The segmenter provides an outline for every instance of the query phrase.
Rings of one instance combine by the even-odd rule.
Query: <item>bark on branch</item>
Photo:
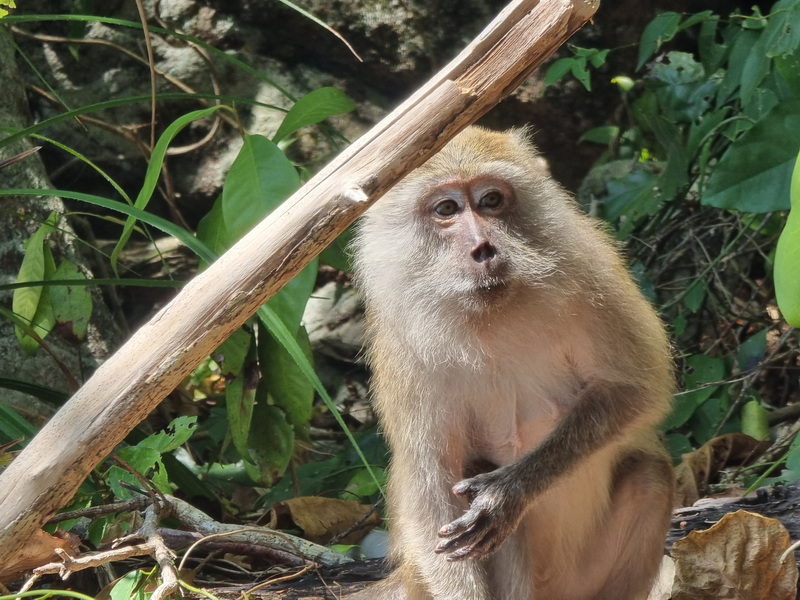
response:
[[[343,153],[201,275],[197,276],[183,291],[112,356],[39,433],[0,477],[0,562],[14,555],[28,537],[69,500],[92,468],[196,366],[313,257],[409,171],[418,166],[456,134],[499,102],[593,15],[600,0],[517,0],[511,4],[455,59],[422,88]]]

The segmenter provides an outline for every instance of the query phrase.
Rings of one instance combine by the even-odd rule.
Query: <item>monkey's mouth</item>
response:
[[[486,278],[482,278],[476,282],[475,290],[481,294],[497,294],[506,290],[508,286],[507,282],[498,277],[490,277]]]

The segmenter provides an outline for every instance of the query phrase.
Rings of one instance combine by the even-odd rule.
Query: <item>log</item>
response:
[[[600,0],[517,0],[508,5],[470,45],[428,83],[338,157],[212,265],[186,285],[179,295],[140,329],[78,391],[24,449],[0,477],[0,561],[6,561],[18,551],[32,533],[70,499],[86,476],[180,381],[320,251],[403,176],[423,162],[462,129],[484,114],[520,83],[593,15]]]

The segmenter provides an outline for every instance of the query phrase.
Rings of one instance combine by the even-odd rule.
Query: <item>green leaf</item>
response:
[[[651,69],[651,75],[647,83],[648,88],[653,90],[662,109],[662,115],[642,112],[640,116],[652,121],[665,118],[670,124],[685,123],[692,123],[705,116],[708,111],[717,84],[716,79],[711,79],[707,76],[703,66],[689,53],[673,51],[666,54],[665,60],[654,64]]]
[[[591,79],[587,67],[587,60],[583,57],[579,57],[573,61],[571,68],[571,72],[576,79],[582,84],[587,91],[591,91]]]
[[[776,295],[778,305],[784,317],[789,324],[795,327],[800,327],[800,154],[798,154],[791,179],[790,190],[790,204],[791,208],[784,227],[777,244],[773,269]]]
[[[202,239],[215,245],[219,251],[231,245],[261,221],[274,210],[300,186],[300,180],[295,168],[275,144],[263,136],[246,135],[243,145],[226,178],[221,197],[202,224]],[[295,332],[299,326],[306,303],[315,283],[318,264],[316,258],[270,299],[268,304],[280,317],[291,331]]]
[[[555,83],[565,76],[572,68],[573,63],[575,62],[575,58],[571,57],[563,57],[565,58],[560,58],[553,62],[547,69],[544,79],[545,87]]]
[[[69,198],[122,213],[133,217],[179,239],[185,246],[193,251],[200,258],[209,263],[214,261],[217,257],[203,242],[183,228],[172,223],[165,219],[124,203],[94,195],[65,190],[49,189],[34,189],[22,188],[4,189],[0,188],[0,197],[9,196],[37,197],[50,195],[63,198]]]
[[[16,7],[15,0],[0,0],[0,19],[1,19],[9,14],[9,9],[15,9]]]
[[[207,108],[191,112],[183,115],[170,124],[158,140],[151,154],[142,187],[134,203],[135,207],[142,210],[146,207],[156,187],[169,145],[179,132],[194,121],[208,117],[218,110],[223,109],[231,110],[226,105],[216,105]],[[120,238],[111,254],[111,265],[115,272],[119,255],[133,231],[137,219],[130,216],[126,221]]]
[[[229,428],[234,445],[241,455],[246,457],[249,453],[248,440],[252,432],[252,425],[253,411],[256,404],[256,392],[259,379],[256,375],[256,365],[246,364],[245,369],[228,380],[225,387],[225,399],[227,410]]]
[[[692,122],[689,131],[686,147],[686,153],[691,157],[696,157],[702,145],[709,142],[713,133],[722,123],[728,112],[728,108],[724,108],[714,111],[705,113],[699,121]]]
[[[292,457],[294,446],[294,435],[292,426],[287,420],[283,411],[279,408],[260,401],[255,407],[254,420],[259,425],[252,428],[248,442],[249,456],[258,468],[261,480],[265,484],[269,486],[284,473]]]
[[[746,57],[742,69],[739,96],[743,103],[749,102],[754,93],[770,71],[771,61],[767,56],[764,44],[765,37],[761,35],[750,53]]]
[[[605,145],[609,144],[619,136],[620,130],[618,126],[600,126],[587,131],[579,138],[578,142],[591,142]]]
[[[598,50],[594,49],[592,53],[588,56],[590,64],[595,68],[598,68],[605,64],[606,59],[610,49],[606,49]]]
[[[136,445],[138,447],[144,447],[151,448],[162,454],[176,449],[186,442],[191,437],[195,430],[197,425],[197,416],[182,416],[176,418],[163,430],[150,435]]]
[[[160,452],[154,448],[138,446],[121,447],[116,453],[119,457],[126,462],[138,472],[143,475],[147,475],[149,470],[155,466],[160,460]]]
[[[800,20],[800,3],[796,0],[783,0],[773,4],[767,24],[762,36],[764,42],[765,56],[772,58],[796,54],[800,45],[800,28],[798,24]]]
[[[197,238],[218,255],[223,254],[225,250],[232,245],[232,241],[228,239],[223,217],[222,198],[220,195],[213,204],[211,209],[199,222],[197,228]],[[207,267],[209,264],[202,260],[203,267]]]
[[[345,490],[349,495],[345,497],[368,498],[380,492],[380,488],[367,470],[362,468],[357,470],[346,486]],[[376,469],[376,473],[379,475],[380,483],[385,485],[386,475],[384,470],[380,469]]]
[[[664,438],[664,443],[670,455],[675,462],[679,461],[682,455],[693,450],[692,444],[686,435],[678,433],[669,433]]]
[[[639,52],[636,69],[639,70],[652,55],[660,48],[662,44],[672,39],[679,29],[681,15],[675,12],[665,12],[658,15],[645,27],[640,40]]]
[[[55,285],[49,287],[50,298],[53,307],[55,320],[59,327],[59,333],[69,339],[76,341],[84,339],[92,313],[92,298],[87,285]],[[86,278],[75,264],[65,259],[61,263],[51,278],[57,280],[85,280]]]
[[[222,212],[227,240],[231,243],[239,239],[275,209],[301,185],[297,171],[276,145],[261,135],[246,135],[241,149],[231,167],[224,183],[222,195]]]
[[[713,384],[722,380],[725,372],[725,364],[721,359],[704,355],[691,355],[684,360],[687,370],[683,378],[686,391],[676,394],[673,410],[662,425],[664,430],[670,430],[684,425],[695,413],[700,406],[709,399],[720,386]]]
[[[746,372],[757,367],[762,362],[766,355],[767,349],[767,334],[769,329],[765,328],[750,336],[740,347],[737,354],[737,361],[740,372]]]
[[[240,327],[228,337],[218,348],[214,354],[215,359],[220,365],[222,375],[227,376],[234,375],[240,373],[245,363],[245,360],[250,349],[252,340],[252,335]]]
[[[726,45],[716,43],[719,16],[711,16],[701,24],[700,31],[698,35],[698,54],[706,73],[715,73],[721,64],[727,51]]]
[[[712,438],[720,427],[727,413],[729,407],[726,401],[717,397],[712,397],[700,405],[692,416],[690,423],[693,435],[698,444],[703,444]]]
[[[304,439],[306,439],[311,416],[314,394],[314,387],[284,347],[278,342],[264,328],[263,334],[259,336],[258,351],[265,389],[274,404],[284,409],[287,418],[294,428],[295,434]],[[295,340],[309,362],[313,360],[309,341],[305,329],[299,328]]]
[[[12,408],[4,404],[0,403],[0,443],[7,443],[14,440],[23,439],[22,446],[26,445],[27,441],[33,438],[36,433],[36,428],[21,416]]]
[[[142,587],[146,579],[142,571],[137,569],[126,574],[115,583],[109,592],[110,600],[144,600],[145,596],[144,591]]]
[[[703,389],[694,389],[708,384],[719,382],[724,378],[725,370],[725,364],[723,360],[719,358],[701,354],[688,356],[684,361],[687,368],[686,372],[683,376],[685,387],[698,393],[700,397],[708,398],[713,392],[714,386],[706,387]]]
[[[8,377],[0,377],[0,388],[15,390],[39,399],[45,402],[59,406],[69,399],[70,394],[36,383]],[[0,314],[6,314],[4,310],[0,310]]]
[[[633,171],[624,178],[611,180],[607,184],[608,196],[603,206],[603,217],[613,223],[617,222],[618,235],[623,239],[630,234],[643,217],[657,212],[662,202],[662,195],[654,190],[658,185],[658,177],[646,170],[638,169]]]
[[[706,295],[706,286],[703,280],[697,279],[690,284],[683,297],[683,303],[690,312],[696,313],[701,307]]]
[[[784,80],[788,86],[795,95],[800,96],[800,50],[790,55],[780,56],[772,60],[776,70]]]
[[[47,234],[53,232],[58,221],[57,213],[51,212],[47,219],[25,243],[25,252],[17,278],[18,283],[50,279],[55,271],[54,259],[46,239]],[[48,288],[41,286],[20,287],[14,291],[12,302],[12,312],[29,324],[40,338],[44,338],[53,327],[55,320]],[[31,354],[35,353],[39,346],[38,342],[17,325],[15,329],[17,337],[24,349]]]
[[[665,168],[659,176],[659,193],[666,201],[674,198],[688,183],[689,161],[688,153],[681,143],[681,132],[675,124],[660,116],[654,116],[647,121],[661,146],[666,150],[667,156]]]
[[[699,23],[703,23],[711,18],[719,18],[713,15],[713,11],[707,10],[688,16],[687,19],[680,24],[679,30],[682,31]]]
[[[731,98],[740,85],[746,62],[754,50],[760,36],[757,31],[745,30],[739,30],[729,42],[729,54],[726,64],[727,68],[725,72],[717,94],[717,106],[720,107]]]
[[[349,112],[355,109],[356,105],[344,92],[337,88],[331,87],[324,87],[313,91],[297,100],[285,117],[274,136],[272,141],[276,144],[287,136],[305,126],[318,123],[330,116]]]
[[[790,447],[786,463],[787,468],[796,472],[800,472],[800,432],[795,437]]]
[[[319,254],[319,261],[323,264],[327,265],[335,269],[349,273],[353,272],[353,267],[351,261],[351,253],[347,250],[354,234],[353,226],[349,227],[341,234],[324,250]]]
[[[234,445],[241,455],[246,457],[248,453],[248,440],[250,433],[257,386],[259,380],[254,351],[253,336],[240,328],[226,340],[217,351],[224,356],[220,366],[226,381],[225,391],[226,405],[229,428]]]
[[[744,404],[741,417],[742,425],[742,432],[758,440],[766,440],[769,434],[768,413],[758,400],[751,400]]]
[[[701,200],[703,204],[726,209],[758,213],[789,209],[789,191],[792,169],[800,149],[800,136],[788,135],[787,132],[800,131],[800,100],[796,99],[782,102],[774,108],[758,123],[732,144],[721,158],[709,179]]]

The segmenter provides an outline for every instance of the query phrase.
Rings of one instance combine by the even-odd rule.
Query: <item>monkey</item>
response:
[[[670,408],[673,385],[671,349],[659,317],[633,281],[613,240],[550,176],[526,129],[497,132],[473,126],[463,130],[423,165],[406,177],[362,217],[353,242],[355,280],[365,301],[367,358],[371,367],[374,405],[392,454],[387,489],[391,555],[398,567],[386,581],[350,597],[357,600],[644,600],[660,564],[673,501],[672,465],[658,437],[658,426]]]

